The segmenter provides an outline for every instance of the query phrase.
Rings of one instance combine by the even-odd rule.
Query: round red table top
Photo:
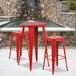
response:
[[[35,22],[28,22],[26,23],[21,23],[20,25],[24,27],[35,27],[46,26],[47,24],[47,23]]]

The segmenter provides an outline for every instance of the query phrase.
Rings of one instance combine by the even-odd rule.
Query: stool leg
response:
[[[24,31],[25,28],[23,26],[22,30],[21,41],[20,50],[20,54],[22,51],[22,45],[23,41]]]
[[[27,34],[25,32],[25,36],[27,48],[28,51],[28,45]]]
[[[20,58],[20,50],[19,46],[20,42],[19,44],[20,40],[20,35],[18,33],[16,36],[16,42],[17,54],[17,61],[19,66]]]
[[[25,33],[26,44],[27,46],[28,58],[29,56],[28,45],[27,34]]]
[[[12,44],[13,38],[13,34],[11,37],[11,41],[10,48],[9,59],[10,59],[11,54]]]
[[[56,48],[56,41],[54,39],[52,42],[52,74],[54,74],[55,66],[55,60]]]
[[[67,61],[66,56],[65,45],[64,40],[64,38],[62,42],[64,51],[65,62],[67,71],[68,71]]]
[[[58,68],[58,42],[56,42],[56,65]]]
[[[20,37],[20,50],[21,48],[21,35]],[[20,56],[22,56],[22,49],[20,52]]]
[[[47,54],[45,50],[44,56],[43,67],[42,69],[44,70],[45,62],[45,58],[46,60]],[[50,66],[49,63],[48,66]],[[48,58],[48,60],[49,60],[49,59]]]

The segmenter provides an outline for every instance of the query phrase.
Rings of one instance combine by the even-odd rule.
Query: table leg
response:
[[[38,27],[35,27],[34,30],[34,40],[35,48],[35,52],[36,62],[38,59]]]
[[[21,40],[20,51],[20,57],[22,54],[22,45],[24,33],[24,26],[22,29],[22,35]]]
[[[29,27],[29,52],[30,64],[30,72],[32,69],[32,62],[33,50],[33,44],[34,32],[34,28]]]
[[[47,43],[45,31],[45,27],[43,25],[42,29],[43,27],[43,33],[45,46],[45,51],[44,58],[46,56],[47,58],[48,66],[50,66],[48,58],[47,46]],[[46,59],[44,59],[44,60],[45,60]],[[44,66],[44,65],[43,64],[43,66]]]
[[[56,41],[54,39],[52,42],[52,74],[54,74],[55,66],[55,60],[56,48]]]
[[[16,37],[17,40],[16,41],[17,53],[17,61],[19,66],[20,58],[20,51],[19,47],[20,49],[19,43],[20,45],[19,41],[20,43],[20,36],[19,33]]]

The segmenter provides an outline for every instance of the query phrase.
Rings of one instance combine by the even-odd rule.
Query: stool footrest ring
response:
[[[59,60],[65,59],[65,57],[61,55],[57,55],[63,58],[61,58],[57,59]],[[48,57],[52,56],[53,55],[48,55]],[[52,59],[48,58],[48,59],[52,61]],[[55,61],[56,61],[56,60],[55,59]]]

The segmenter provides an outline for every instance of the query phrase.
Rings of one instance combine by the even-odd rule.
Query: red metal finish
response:
[[[20,60],[20,56],[22,53],[22,51],[18,50],[22,47],[20,46],[21,40],[20,39],[22,34],[21,31],[16,31],[18,32],[12,32],[11,41],[10,48],[9,59],[10,59],[11,54],[11,50],[14,50],[17,51],[17,61],[19,65]],[[16,47],[17,49],[16,50],[13,48],[12,48],[13,36],[16,36]],[[28,48],[27,35],[25,31],[24,33],[26,40],[27,47],[27,51],[28,53]]]
[[[58,42],[56,42],[56,66],[58,66]]]
[[[22,42],[23,42],[23,36],[24,36],[24,26],[22,30],[22,36],[21,36],[21,45],[20,45],[21,47],[20,47],[20,54],[22,52]],[[21,55],[21,54],[20,55]]]
[[[20,45],[19,47],[20,41],[20,36],[17,32],[16,38],[16,42],[17,52],[17,62],[19,66],[20,58],[20,50],[19,52]]]
[[[34,40],[35,48],[35,52],[36,62],[38,59],[38,27],[35,27],[34,30]]]
[[[47,48],[46,44],[47,42],[46,41],[45,30],[44,26],[48,25],[46,23],[36,22],[33,22],[29,23],[23,23],[19,24],[23,27],[22,34],[22,39],[20,40],[23,41],[24,26],[25,27],[29,27],[29,54],[30,68],[30,72],[32,69],[32,63],[33,49],[33,40],[34,38],[35,48],[35,52],[36,62],[38,59],[38,27],[43,27],[44,40],[46,48],[45,47],[46,51],[45,51],[47,54]],[[21,42],[21,46],[22,46],[22,42]],[[47,55],[47,57],[48,57],[48,56]],[[47,58],[47,60],[48,60],[48,59]],[[49,65],[49,62],[48,63]]]
[[[9,58],[9,60],[11,55],[12,43],[13,39],[13,35],[11,35],[11,40],[10,49]]]
[[[31,22],[27,23],[21,23],[20,25],[23,27],[41,27],[47,25],[47,23],[35,22]]]
[[[67,72],[68,70],[67,61],[66,57],[66,53],[65,48],[64,38],[63,37],[62,43],[63,43],[64,55],[66,66]]]
[[[47,43],[45,31],[45,27],[43,25],[43,32],[44,38],[45,48],[45,52],[44,57],[46,58],[47,57],[48,66],[50,66],[49,63],[48,56],[47,47]],[[45,58],[44,60],[44,61],[43,70],[44,68],[45,62]]]
[[[54,38],[52,41],[52,74],[54,74],[55,64],[55,60],[56,48],[56,42]]]
[[[57,36],[50,36],[52,37],[47,37],[47,41],[51,41],[52,47],[52,55],[49,56],[52,56],[52,59],[47,58],[50,60],[52,60],[52,74],[54,74],[55,66],[55,60],[56,62],[57,67],[58,65],[58,60],[60,60],[65,59],[66,67],[67,71],[68,69],[67,62],[65,49],[64,38],[65,37]],[[59,55],[58,54],[58,42],[61,41],[63,45],[64,55],[65,56]],[[45,62],[46,56],[44,54],[44,58],[43,69],[44,69]],[[58,59],[58,56],[61,56],[63,58]],[[48,53],[44,53],[46,54]],[[49,55],[47,55],[47,56],[48,56]]]
[[[33,50],[33,44],[34,32],[34,28],[31,28],[30,26],[29,31],[29,48],[30,54],[29,52],[30,60],[30,72],[32,68],[32,62]]]

